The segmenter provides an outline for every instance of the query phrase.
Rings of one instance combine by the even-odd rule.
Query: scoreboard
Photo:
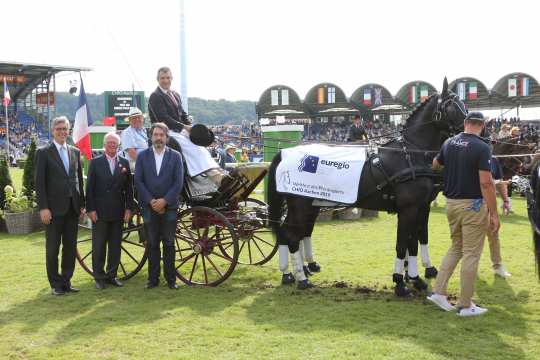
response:
[[[104,91],[105,115],[108,117],[114,116],[116,119],[116,123],[117,129],[122,129],[130,125],[125,121],[129,113],[130,108],[136,105],[145,114],[145,100],[144,91]]]

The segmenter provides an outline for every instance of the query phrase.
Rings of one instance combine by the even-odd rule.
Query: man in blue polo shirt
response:
[[[488,310],[475,305],[472,301],[479,263],[487,231],[497,232],[500,225],[496,205],[495,188],[491,173],[491,149],[479,136],[484,126],[484,117],[482,113],[472,112],[467,115],[464,121],[464,132],[449,139],[444,143],[439,153],[433,161],[433,168],[437,169],[444,166],[443,174],[444,178],[444,194],[447,199],[447,216],[450,228],[452,243],[443,260],[433,288],[433,293],[427,299],[446,311],[456,310],[447,300],[447,290],[448,282],[459,261],[462,261],[460,274],[461,290],[458,305],[458,316],[472,316],[484,314]]]

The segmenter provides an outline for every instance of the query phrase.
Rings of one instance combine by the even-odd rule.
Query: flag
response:
[[[529,96],[529,78],[525,77],[520,79],[520,96]]]
[[[4,107],[6,107],[10,104],[11,100],[11,99],[8,86],[7,85],[6,79],[4,76],[4,94],[3,103]]]
[[[367,106],[371,106],[372,105],[371,96],[371,90],[370,88],[366,88],[365,90],[364,88],[363,104]]]
[[[427,85],[421,85],[420,90],[420,99],[422,102],[426,100],[428,97],[429,96],[428,87]]]
[[[116,120],[115,116],[110,116],[112,117],[105,117],[102,122],[104,126],[114,126],[116,124]]]
[[[374,88],[374,93],[375,97],[374,104],[375,105],[377,106],[382,105],[382,88]]]
[[[78,108],[76,112],[75,117],[73,132],[73,140],[76,146],[80,149],[81,153],[85,156],[87,160],[91,160],[92,156],[90,138],[89,127],[92,123],[92,121],[87,103],[87,101],[82,79],[81,77],[81,85],[79,97],[79,103]]]
[[[319,87],[321,88],[318,88],[317,101],[318,104],[324,104],[325,102],[325,89],[323,87]]]
[[[466,95],[465,84],[464,82],[459,82],[458,85],[457,92],[460,100],[462,100],[462,101],[466,99]]]
[[[511,79],[508,79],[508,95],[509,97],[513,97],[517,96],[517,79],[515,78]]]
[[[476,100],[478,96],[477,93],[477,83],[475,82],[470,82],[469,85],[469,100]]]
[[[417,87],[414,85],[410,87],[408,95],[408,102],[411,103],[415,103],[418,101],[417,94]]]

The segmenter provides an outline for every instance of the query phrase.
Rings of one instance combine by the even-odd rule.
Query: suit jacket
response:
[[[368,138],[368,136],[366,131],[363,125],[359,125],[357,128],[354,124],[350,126],[349,133],[349,137],[348,141],[354,141],[363,140],[365,136],[366,141]]]
[[[158,87],[150,96],[148,105],[150,117],[152,123],[159,122],[163,122],[172,130],[180,132],[184,124],[190,126],[186,112],[183,109],[180,96],[177,92],[171,90],[178,104],[177,107],[173,102],[169,96],[167,95]]]
[[[52,141],[51,144],[37,150],[36,155],[35,178],[37,201],[39,209],[49,209],[53,216],[61,216],[67,213],[71,204],[77,213],[85,206],[85,201],[84,197],[82,168],[79,150],[71,145],[67,145],[69,161],[69,171],[67,174],[55,144]]]
[[[157,174],[153,147],[151,147],[138,154],[135,170],[135,184],[140,205],[148,207],[151,200],[154,199],[164,198],[167,203],[167,209],[175,209],[178,207],[180,194],[183,188],[184,178],[184,168],[182,158],[180,153],[166,146],[161,166],[159,175]]]
[[[90,163],[87,180],[86,189],[86,208],[87,212],[96,211],[98,219],[109,221],[115,221],[122,220],[126,209],[135,210],[135,204],[133,196],[133,186],[132,177],[128,160],[122,157],[118,156],[114,174],[111,174],[109,163],[105,154],[104,154],[93,159]]]

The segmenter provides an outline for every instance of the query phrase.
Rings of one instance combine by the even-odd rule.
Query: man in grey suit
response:
[[[54,140],[51,144],[37,150],[36,157],[35,179],[37,200],[41,220],[46,226],[46,262],[47,274],[53,295],[63,295],[67,293],[75,293],[79,290],[71,286],[71,278],[74,272],[76,252],[76,241],[78,229],[78,219],[84,210],[85,202],[83,190],[83,184],[82,169],[79,149],[65,143],[71,126],[67,117],[62,116],[54,119],[52,123],[52,128]],[[61,273],[58,272],[58,259],[60,244],[62,245]]]

